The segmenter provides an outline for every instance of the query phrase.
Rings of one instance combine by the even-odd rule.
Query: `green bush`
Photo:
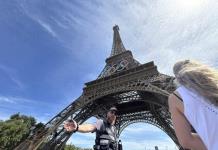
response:
[[[67,145],[66,145],[64,149],[65,150],[93,150],[88,148],[82,149],[84,148],[77,147],[71,144]]]
[[[8,120],[4,121],[0,121],[0,149],[8,150],[12,150],[13,149],[21,142],[28,137],[28,136],[30,132],[30,128],[36,124],[36,120],[32,117],[21,115],[18,113],[13,115]]]

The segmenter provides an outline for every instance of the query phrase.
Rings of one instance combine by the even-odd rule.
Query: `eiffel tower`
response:
[[[116,123],[118,137],[125,128],[131,124],[139,122],[143,122],[151,124],[159,128],[163,131],[173,140],[180,150],[184,149],[180,145],[176,137],[168,109],[168,102],[167,104],[168,95],[176,89],[174,82],[174,77],[160,73],[153,61],[143,64],[139,63],[133,56],[131,51],[125,48],[119,33],[119,28],[116,24],[113,28],[113,42],[111,54],[106,60],[106,64],[103,70],[97,78],[96,80],[86,83],[85,84],[82,94],[68,106],[46,123],[44,127],[36,131],[17,147],[16,150],[56,150],[63,149],[66,143],[73,133],[66,132],[63,127],[63,122],[69,119],[74,119],[80,124],[81,124],[91,117],[104,118],[107,111],[110,107],[116,105],[119,111]]]

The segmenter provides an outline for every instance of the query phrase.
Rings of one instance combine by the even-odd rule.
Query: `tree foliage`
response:
[[[66,145],[64,149],[65,150],[94,150],[90,148],[84,148],[76,147],[75,145],[71,144],[67,145]]]
[[[5,150],[12,150],[20,143],[27,138],[30,134],[30,133],[34,133],[37,129],[44,127],[44,125],[45,124],[41,123],[36,124],[36,119],[30,116],[21,115],[18,113],[13,115],[8,120],[4,121],[0,120],[0,150],[2,149]],[[91,149],[85,148],[85,149],[78,147],[75,146],[71,144],[65,146],[64,150],[93,150]]]
[[[27,138],[30,132],[31,127],[35,126],[36,124],[36,120],[32,117],[21,115],[18,113],[13,115],[8,120],[4,121],[0,121],[0,149],[9,150],[11,150],[16,146],[22,141]]]

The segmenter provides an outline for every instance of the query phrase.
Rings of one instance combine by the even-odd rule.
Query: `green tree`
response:
[[[30,132],[30,128],[36,125],[36,120],[32,117],[21,115],[18,113],[13,115],[8,120],[4,121],[0,121],[0,149],[9,150],[11,150],[16,146],[22,141],[27,138]]]
[[[75,145],[71,144],[67,145],[66,145],[64,149],[65,150],[93,150],[91,148],[87,148],[83,149],[85,148],[76,147]]]
[[[66,145],[64,149],[65,150],[81,150],[75,146],[70,144],[71,145]]]

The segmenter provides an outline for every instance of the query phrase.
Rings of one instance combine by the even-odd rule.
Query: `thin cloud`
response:
[[[58,36],[56,32],[48,21],[43,21],[48,19],[43,19],[43,16],[34,13],[34,10],[32,10],[31,3],[27,4],[22,2],[19,3],[20,9],[27,17],[28,17],[39,24],[41,27],[51,35],[56,38],[58,38]]]
[[[31,99],[15,96],[6,96],[0,95],[0,104],[1,102],[0,108],[2,112],[1,111],[0,119],[6,120],[7,119],[13,114],[17,113],[18,112],[22,112],[22,114],[30,115],[34,117],[39,121],[37,122],[41,122],[45,123],[49,121],[48,120],[52,118],[54,114],[51,114],[55,111],[53,109],[56,111],[57,108],[53,108],[53,105],[50,104],[50,103],[42,101],[43,100],[37,100]],[[50,111],[49,114],[47,110],[51,110]],[[45,108],[46,108],[48,109],[44,109]]]
[[[53,17],[50,18],[61,28],[66,29],[70,28],[69,27],[69,26],[64,24],[64,23],[57,19]]]
[[[1,65],[0,63],[0,71],[4,71],[3,72],[8,75],[7,76],[12,82],[13,83],[18,87],[16,88],[23,89],[27,86],[25,85],[24,84],[24,83],[19,80],[18,77],[18,76],[15,69],[13,69],[4,65]]]
[[[54,37],[57,37],[57,34],[56,33],[48,23],[44,22],[43,21],[39,19],[35,19],[35,21],[36,21],[49,33]]]
[[[34,100],[20,97],[10,96],[4,96],[0,95],[0,100],[11,103],[21,104],[25,103],[26,104],[42,104],[47,105],[47,103],[39,100]]]
[[[16,102],[16,100],[12,98],[8,97],[0,96],[0,102],[2,103],[7,102],[5,103],[10,103],[15,104]]]

